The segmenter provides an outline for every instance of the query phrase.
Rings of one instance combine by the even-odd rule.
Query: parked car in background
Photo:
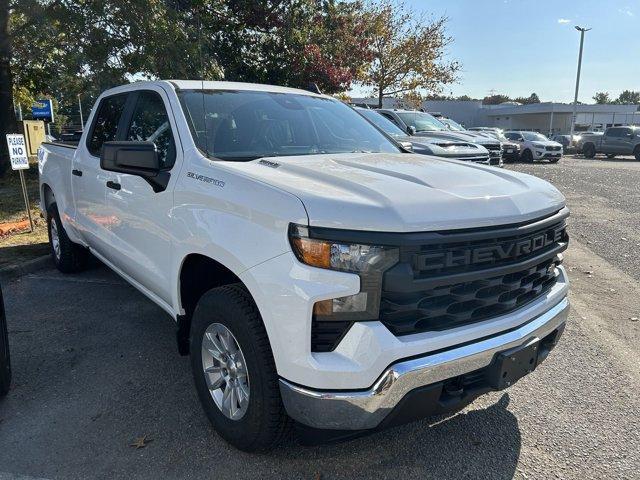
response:
[[[0,397],[5,396],[9,391],[11,380],[11,370],[8,337],[8,332],[1,285],[0,287]]]
[[[484,164],[490,164],[490,158],[489,151],[481,145],[464,141],[454,140],[444,140],[435,138],[411,136],[404,132],[393,122],[375,110],[360,108],[355,106],[355,110],[372,123],[401,144],[408,144],[414,153],[472,162]]]
[[[520,158],[525,162],[531,163],[536,160],[547,160],[552,163],[557,163],[561,158],[563,154],[563,148],[561,144],[550,140],[545,136],[537,132],[517,131],[505,132],[504,136],[520,145]]]
[[[603,134],[582,135],[581,145],[581,149],[586,158],[592,158],[598,153],[606,154],[610,159],[618,155],[634,155],[636,160],[640,161],[640,127],[628,126],[608,127]]]
[[[504,133],[504,130],[500,128],[494,127],[472,127],[468,129],[469,131],[482,132],[491,131],[497,133]]]
[[[503,166],[502,151],[502,147],[499,141],[471,132],[458,132],[451,130],[444,124],[430,114],[425,112],[396,109],[377,109],[378,112],[393,122],[402,130],[411,135],[433,138],[441,140],[458,141],[475,143],[484,146],[489,152],[491,165]]]
[[[575,152],[578,150],[578,146],[582,140],[582,134],[574,134],[573,137],[568,134],[557,134],[550,139],[563,145],[563,153]]]
[[[500,131],[488,130],[478,132],[484,135],[489,136],[496,139],[501,142],[503,154],[503,161],[511,163],[517,161],[520,157],[520,147],[519,143],[510,140]]]
[[[41,207],[47,223],[52,258],[60,272],[71,273],[84,268],[89,251],[175,319],[179,352],[189,356],[195,385],[203,409],[221,438],[246,451],[266,450],[278,443],[294,423],[315,437],[341,439],[434,415],[457,411],[484,393],[509,387],[543,363],[561,338],[569,312],[568,281],[561,254],[568,246],[566,200],[558,190],[540,178],[485,166],[410,154],[348,106],[332,97],[284,87],[230,82],[176,80],[132,83],[108,90],[98,97],[78,146],[43,143],[38,152]],[[535,378],[543,402],[546,375]],[[142,351],[154,346],[139,344]]]

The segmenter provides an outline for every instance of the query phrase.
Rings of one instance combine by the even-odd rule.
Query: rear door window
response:
[[[125,139],[129,141],[140,141],[153,142],[157,149],[162,169],[169,169],[174,165],[176,156],[175,142],[173,137],[167,112],[161,97],[158,93],[151,91],[140,91],[138,94]]]
[[[117,131],[120,118],[123,112],[128,95],[128,93],[124,93],[103,98],[100,103],[91,131],[87,146],[90,153],[95,156],[99,156],[104,142],[116,140]]]

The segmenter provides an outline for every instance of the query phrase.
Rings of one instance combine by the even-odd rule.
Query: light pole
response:
[[[580,32],[580,44],[578,64],[576,83],[574,100],[573,107],[573,113],[571,122],[570,141],[573,142],[574,131],[576,118],[577,114],[577,107],[579,87],[581,68],[583,48],[584,40],[584,33],[592,29],[590,28],[585,28],[578,26],[574,28]]]

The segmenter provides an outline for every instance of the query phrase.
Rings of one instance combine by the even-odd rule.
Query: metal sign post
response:
[[[31,215],[27,189],[23,171],[29,169],[29,165],[25,140],[23,134],[7,134],[6,137],[10,158],[11,166],[13,170],[18,170],[19,172],[26,210],[28,215],[30,226],[30,232],[33,232],[33,221]]]

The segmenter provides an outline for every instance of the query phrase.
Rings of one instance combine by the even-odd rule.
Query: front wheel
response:
[[[240,285],[229,285],[209,290],[200,298],[194,313],[191,328],[190,346],[192,370],[196,387],[202,407],[218,434],[233,446],[245,451],[265,451],[278,444],[289,429],[291,422],[285,411],[280,397],[279,382],[268,338],[257,307],[246,289]]]
[[[589,159],[590,159],[594,158],[596,154],[596,150],[594,145],[592,144],[586,144],[588,145],[584,145],[583,150],[584,156]]]
[[[52,203],[47,210],[47,222],[49,242],[53,259],[58,270],[64,273],[73,273],[83,270],[86,266],[89,254],[87,249],[71,241],[68,236],[62,224],[56,203]]]
[[[531,151],[528,149],[526,149],[522,154],[522,158],[525,163],[533,163],[534,161],[533,155]]]
[[[634,153],[635,159],[638,161],[640,161],[640,146],[639,146],[635,148]]]

